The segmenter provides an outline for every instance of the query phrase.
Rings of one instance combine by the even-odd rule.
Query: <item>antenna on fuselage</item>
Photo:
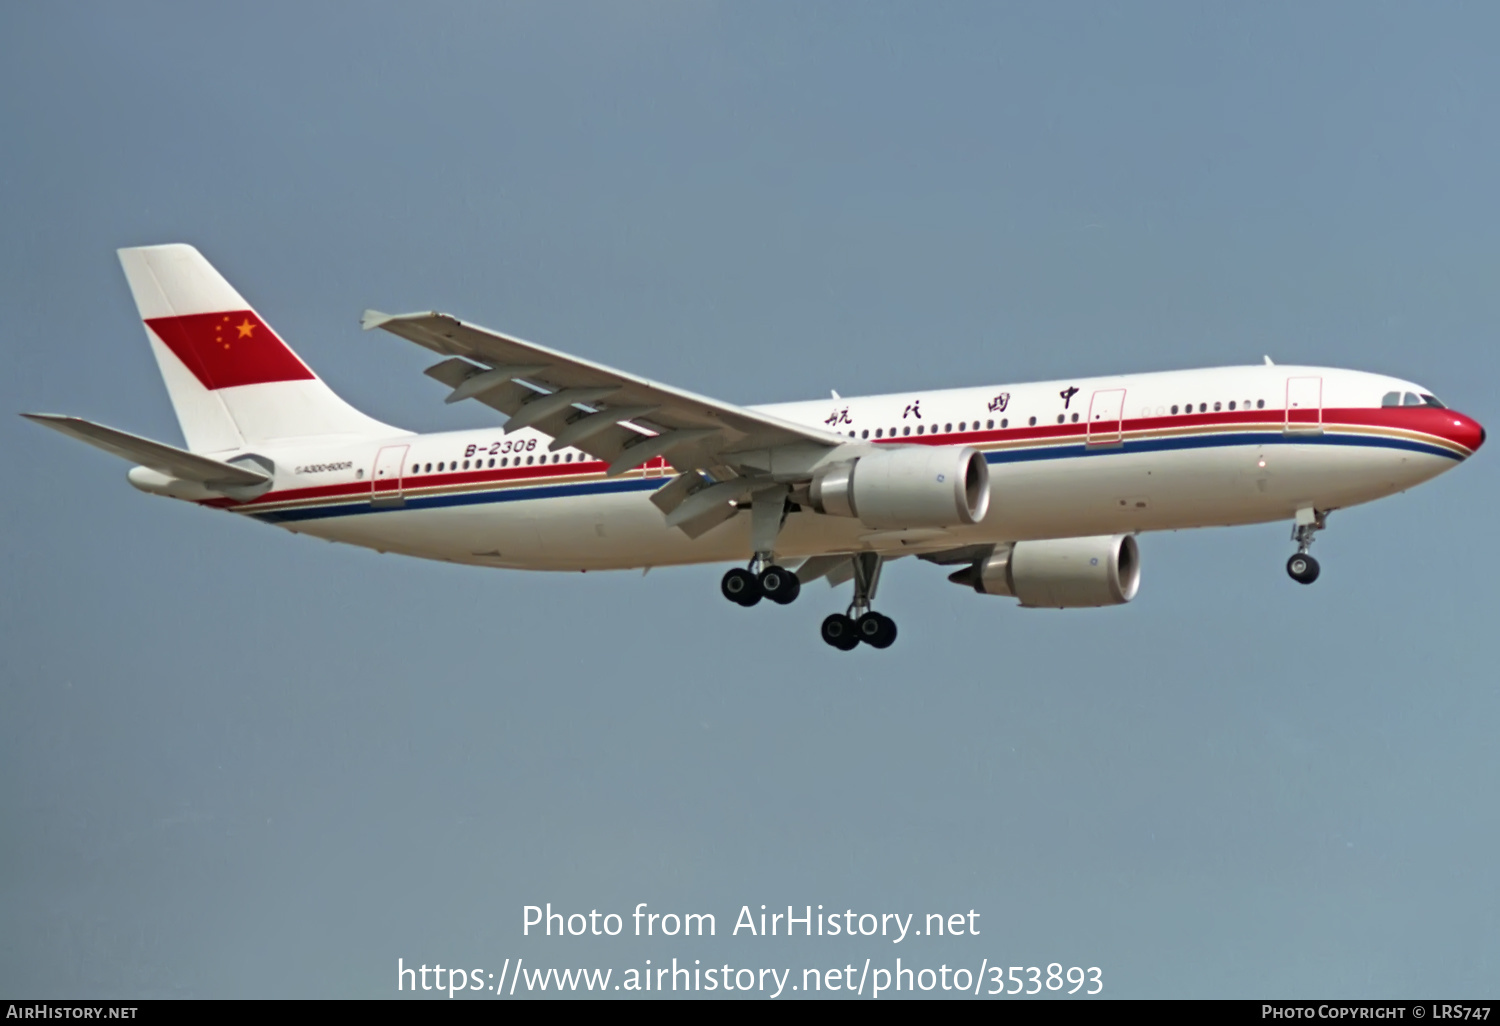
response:
[[[1265,366],[1274,366],[1274,363],[1268,355],[1263,356]]]

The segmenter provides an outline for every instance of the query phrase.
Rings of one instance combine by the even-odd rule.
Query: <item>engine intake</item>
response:
[[[810,505],[820,513],[857,518],[869,527],[883,529],[966,526],[981,522],[989,507],[989,469],[982,454],[973,448],[948,446],[909,446],[875,452],[825,469],[814,477],[809,488]]]
[[[1140,561],[1138,546],[1131,534],[1019,542],[997,548],[993,554],[949,576],[952,582],[972,587],[981,594],[1017,597],[1023,607],[1060,608],[1098,607],[1129,602],[1139,589]]]

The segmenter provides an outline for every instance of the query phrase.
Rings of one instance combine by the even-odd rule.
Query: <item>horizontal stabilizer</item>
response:
[[[85,442],[111,454],[182,480],[197,482],[211,488],[248,488],[269,483],[270,475],[254,468],[226,463],[76,417],[46,414],[21,414],[26,418]]]

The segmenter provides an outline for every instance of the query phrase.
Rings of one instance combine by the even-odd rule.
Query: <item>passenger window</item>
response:
[[[1057,418],[1057,423],[1062,425],[1065,421],[1065,414],[1059,414]]]
[[[1001,428],[1003,429],[1008,427],[1008,418],[1006,418],[1001,420]],[[993,421],[988,422],[992,428],[993,426]]]
[[[861,438],[866,440],[869,436],[869,429],[864,429],[861,433]],[[878,431],[877,436],[878,438]]]
[[[1037,417],[1033,416],[1029,418],[1029,426],[1035,426],[1036,422],[1036,418]]]
[[[1231,411],[1234,411],[1236,408],[1236,401],[1230,401],[1227,408]]]
[[[1170,412],[1174,415],[1178,414],[1179,410],[1179,406],[1175,404],[1170,407]]]
[[[1256,402],[1256,407],[1259,409],[1265,407],[1265,402],[1263,399]]]
[[[992,419],[987,421],[987,429],[994,429],[995,423]],[[977,427],[977,421],[975,425]]]
[[[875,432],[875,436],[877,439],[883,437],[883,429],[879,429],[877,428]]]
[[[1207,403],[1199,403],[1199,412],[1207,412]]]
[[[917,434],[920,435],[924,433],[924,428],[922,425],[918,425],[916,431]]]
[[[1222,402],[1215,402],[1213,405],[1213,411],[1217,412],[1221,411],[1222,406]]]
[[[1079,414],[1075,411],[1071,416],[1071,421],[1075,423],[1079,422]]]
[[[910,426],[903,427],[902,434],[905,436],[909,436],[911,432]]]

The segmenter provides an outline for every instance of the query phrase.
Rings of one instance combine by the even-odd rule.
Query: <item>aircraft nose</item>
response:
[[[1448,411],[1452,424],[1450,438],[1469,449],[1471,454],[1479,449],[1485,443],[1487,432],[1477,420],[1455,411]]]

